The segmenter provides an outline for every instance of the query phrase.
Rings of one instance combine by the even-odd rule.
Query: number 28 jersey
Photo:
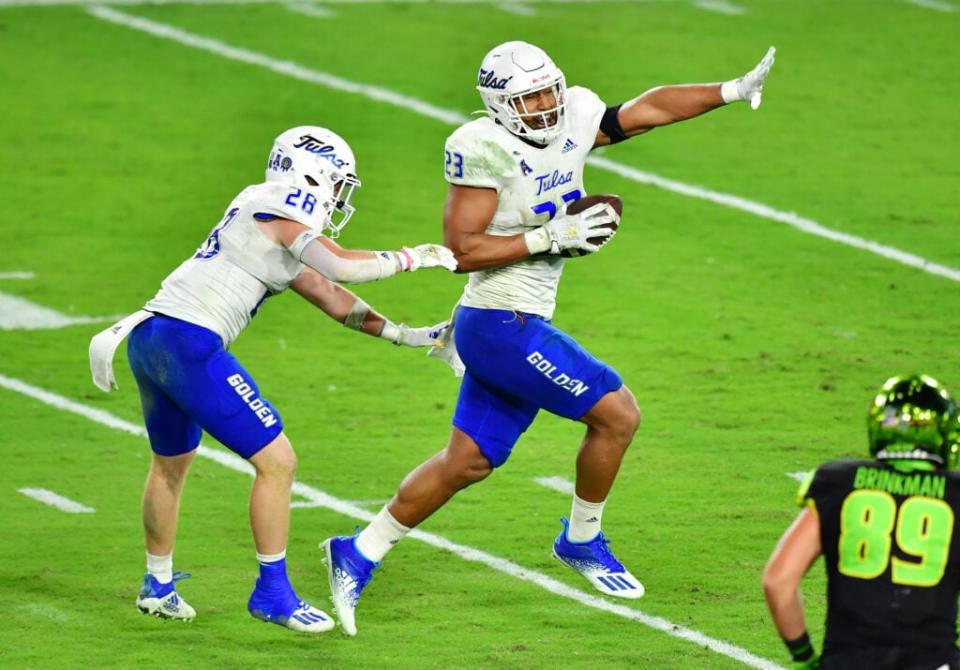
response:
[[[960,507],[960,473],[951,471],[901,471],[878,461],[840,461],[825,464],[814,472],[807,488],[801,487],[800,503],[811,505],[818,516],[828,580],[828,601],[824,652],[861,648],[900,647],[928,650],[956,648],[957,597],[960,592],[960,527],[955,523]]]
[[[495,189],[499,206],[485,233],[498,236],[514,236],[543,225],[563,210],[566,204],[584,196],[583,175],[585,160],[595,141],[601,119],[606,107],[596,94],[582,87],[571,87],[567,92],[564,132],[542,148],[524,142],[487,116],[462,125],[448,138],[445,148],[445,174],[448,182],[455,185]],[[564,263],[563,257],[545,254],[520,260],[505,266],[471,273],[460,304],[475,308],[517,310],[551,318],[555,308],[557,287]]]
[[[327,194],[276,182],[266,182],[246,187],[229,205],[222,220],[211,232],[201,247],[166,278],[156,296],[145,305],[145,309],[199,325],[219,334],[227,348],[250,321],[265,298],[287,288],[305,267],[283,246],[269,239],[257,224],[257,217],[273,217],[294,220],[317,230],[321,230],[327,217]]]

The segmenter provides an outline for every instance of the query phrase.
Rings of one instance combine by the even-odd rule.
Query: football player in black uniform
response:
[[[960,427],[957,404],[935,379],[918,375],[892,378],[885,383],[868,410],[869,449],[874,461],[832,461],[815,470],[801,487],[798,498],[804,509],[780,540],[765,569],[763,589],[775,626],[790,650],[795,669],[960,670],[956,625],[960,579],[960,525],[954,522],[960,511],[960,472],[948,470],[958,462]],[[828,581],[826,625],[822,657],[818,658],[808,636],[798,586],[803,576],[821,552],[825,559]]]

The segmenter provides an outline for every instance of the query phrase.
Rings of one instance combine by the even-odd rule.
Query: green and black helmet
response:
[[[870,452],[878,460],[893,460],[897,459],[930,461],[940,466],[955,467],[960,453],[960,418],[957,404],[938,381],[926,375],[895,376],[887,380],[868,409],[867,423]]]

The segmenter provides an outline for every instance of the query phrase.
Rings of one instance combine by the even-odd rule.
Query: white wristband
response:
[[[399,345],[401,334],[401,327],[386,319],[385,320],[384,325],[379,335],[379,337],[387,340],[396,345]]]
[[[553,245],[549,234],[545,227],[538,227],[524,234],[524,241],[530,254],[533,255],[549,251]]]
[[[734,79],[721,84],[720,91],[723,101],[727,104],[738,101],[743,99],[739,91],[738,83],[739,79]]]

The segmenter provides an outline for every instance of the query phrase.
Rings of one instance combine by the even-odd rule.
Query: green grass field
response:
[[[199,611],[195,623],[176,624],[138,615],[133,603],[144,566],[138,504],[150,454],[145,439],[68,410],[65,400],[139,425],[137,390],[122,355],[117,365],[121,391],[103,395],[90,383],[86,343],[110,321],[0,332],[0,506],[5,532],[0,547],[0,666],[11,668],[478,668],[771,668],[787,659],[763,603],[759,578],[772,546],[795,514],[793,474],[829,459],[866,454],[864,411],[879,383],[896,372],[926,371],[960,393],[958,246],[960,6],[952,14],[898,0],[790,2],[731,0],[746,13],[730,15],[679,2],[471,3],[193,4],[114,6],[111,22],[81,6],[0,6],[1,184],[0,322],[15,319],[26,301],[72,317],[122,315],[140,308],[166,274],[199,245],[238,190],[261,179],[272,137],[295,124],[328,125],[352,142],[363,183],[343,244],[378,249],[441,239],[443,141],[454,126],[401,106],[296,78],[249,61],[283,62],[383,89],[465,115],[480,106],[473,84],[481,57],[497,42],[525,38],[548,50],[573,84],[587,85],[612,105],[659,84],[726,80],[744,73],[774,44],[778,57],[758,112],[740,104],[602,151],[603,158],[674,181],[744,198],[947,267],[940,275],[744,211],[588,167],[589,190],[620,193],[626,203],[622,232],[602,254],[568,262],[555,322],[620,371],[637,396],[645,418],[607,506],[603,524],[619,556],[647,585],[642,601],[616,604],[738,647],[727,655],[650,627],[645,619],[588,606],[588,585],[548,556],[570,496],[536,484],[535,477],[572,477],[580,426],[541,414],[506,466],[423,524],[424,531],[510,561],[581,592],[571,598],[410,537],[392,552],[362,599],[358,635],[311,638],[253,621],[244,609],[257,570],[245,510],[251,478],[206,457],[196,461],[183,503],[175,567],[194,573],[181,591]],[[233,348],[282,415],[300,460],[301,504],[325,494],[372,514],[387,500],[408,470],[445,445],[458,382],[442,364],[344,330],[292,294],[271,300]],[[396,321],[425,326],[447,317],[465,278],[426,271],[355,291]],[[317,542],[361,522],[326,505],[293,509],[289,562],[300,594],[325,606],[328,591]],[[821,641],[825,582],[819,564],[804,583],[811,634]],[[94,514],[67,514],[17,493],[23,487],[45,488],[95,509]],[[130,17],[177,29],[179,42],[116,22]],[[184,33],[218,41],[212,52],[184,44]],[[57,395],[38,398],[20,383]]]

